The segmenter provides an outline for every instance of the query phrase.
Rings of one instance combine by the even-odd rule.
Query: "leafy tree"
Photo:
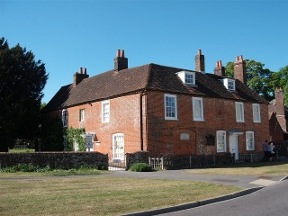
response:
[[[44,121],[42,122],[40,130],[41,138],[39,145],[39,149],[36,150],[40,151],[63,151],[64,149],[64,144],[63,146],[64,140],[64,134],[63,129],[62,120],[58,118],[54,118],[56,119],[52,119],[48,122],[49,121]]]
[[[256,92],[267,100],[270,101],[274,98],[274,91],[275,89],[272,83],[271,84],[272,77],[274,73],[268,69],[264,68],[265,65],[263,63],[252,60],[247,59],[246,62],[246,67],[247,71],[246,75],[247,81],[247,85]],[[234,63],[232,62],[228,62],[226,66],[226,74],[229,78],[234,76]]]
[[[48,76],[46,72],[45,66],[40,60],[36,61],[32,52],[22,48],[19,44],[14,47],[10,48],[6,39],[4,38],[0,38],[0,114],[0,151],[8,151],[9,146],[11,149],[15,144],[15,140],[18,139],[34,140],[37,136],[39,121],[41,100],[43,96],[42,91],[46,83]]]
[[[288,106],[288,65],[280,69],[278,73],[273,74],[274,76],[272,80],[272,84],[274,88],[274,89],[279,88],[283,89],[284,90],[285,100],[285,105]]]

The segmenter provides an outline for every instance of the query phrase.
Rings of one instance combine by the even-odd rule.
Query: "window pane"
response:
[[[244,122],[244,107],[243,103],[237,102],[235,103],[236,113],[236,121],[239,122]]]
[[[165,95],[165,118],[170,119],[176,119],[177,117],[177,111],[176,96],[170,95]]]
[[[217,152],[226,152],[226,132],[224,131],[217,131]]]
[[[254,132],[252,131],[249,132],[248,130],[246,133],[246,150],[255,150],[254,134]]]
[[[196,121],[203,121],[204,117],[203,114],[203,102],[202,98],[193,98],[192,103],[193,101],[193,120]]]
[[[260,105],[258,104],[254,104],[252,105],[253,111],[253,121],[259,123],[261,122],[260,109]]]
[[[108,101],[102,103],[102,122],[109,122],[110,118],[110,105],[109,101],[107,102]]]

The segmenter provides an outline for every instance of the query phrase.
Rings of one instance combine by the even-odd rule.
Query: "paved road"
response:
[[[250,216],[250,215],[257,216],[284,216],[288,215],[288,179],[279,183],[274,184],[269,186],[250,194],[226,201],[210,204],[195,208],[179,211],[170,212],[170,213],[161,214],[159,215],[172,216],[188,216],[192,215],[203,216],[211,215],[216,216],[241,216],[245,215]]]
[[[126,178],[145,178],[164,179],[187,180],[206,182],[217,184],[239,186],[244,189],[242,192],[231,195],[220,197],[210,200],[206,200],[195,203],[189,203],[184,205],[174,206],[162,209],[142,212],[126,214],[132,216],[138,215],[136,216],[161,215],[159,214],[174,216],[197,215],[230,216],[245,215],[266,216],[264,215],[274,216],[287,215],[288,197],[288,181],[286,176],[260,176],[238,175],[217,175],[195,174],[189,173],[188,170],[165,170],[167,171],[149,172],[139,172],[117,171],[110,173],[111,176]],[[284,210],[286,213],[282,214]]]

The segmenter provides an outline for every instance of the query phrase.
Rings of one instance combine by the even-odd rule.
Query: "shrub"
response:
[[[51,170],[49,166],[47,166],[43,168],[39,167],[29,163],[30,164],[20,164],[22,163],[12,166],[8,167],[0,168],[0,172],[16,173],[17,172],[45,172]]]
[[[97,167],[98,170],[108,170],[108,168],[107,164],[103,163],[99,163]]]
[[[152,167],[150,166],[146,163],[136,163],[132,165],[129,170],[131,171],[140,172],[148,172],[152,171]]]

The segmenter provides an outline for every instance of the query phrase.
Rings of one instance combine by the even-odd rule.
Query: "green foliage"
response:
[[[84,151],[86,150],[85,143],[85,138],[84,140],[83,136],[85,133],[85,129],[76,129],[71,127],[67,129],[66,132],[65,139],[66,137],[67,149],[65,150],[69,151],[73,151],[73,144],[74,142],[78,143],[79,151]]]
[[[32,164],[16,164],[18,165],[2,168],[0,166],[0,173],[3,172],[13,173],[20,172],[46,172],[51,170],[49,166],[47,166],[43,168],[36,166]]]
[[[277,73],[279,73],[278,77],[279,76],[278,80],[276,81],[274,85],[274,88],[282,88],[284,90],[285,100],[285,105],[288,106],[288,65],[280,69],[281,70]],[[277,85],[277,81],[279,82],[279,85]]]
[[[40,110],[41,100],[43,96],[42,90],[43,90],[49,75],[46,74],[45,65],[39,60],[35,60],[34,55],[31,51],[27,51],[18,44],[14,47],[10,48],[7,41],[3,38],[0,38],[0,105],[0,151],[6,151],[14,146],[17,138],[21,139],[34,140],[38,135],[38,127],[40,119]]]
[[[32,164],[18,164],[13,166],[1,168],[1,165],[0,168],[0,173],[7,173],[26,172],[31,172],[46,173],[51,174],[55,176],[59,176],[76,175],[82,175],[99,174],[99,170],[108,170],[108,167],[103,164],[99,164],[99,165],[96,170],[95,167],[87,166],[82,166],[78,168],[65,170],[61,169],[51,169],[50,166],[42,167],[36,166]]]
[[[99,165],[98,163],[97,169],[100,170],[108,170],[108,165],[104,163],[100,163]]]
[[[247,71],[246,75],[247,81],[247,85],[253,90],[263,97],[268,101],[271,101],[274,97],[275,85],[272,83],[277,83],[279,80],[275,74],[273,72],[266,68],[264,68],[265,64],[252,60],[246,59],[246,67]],[[234,76],[234,63],[232,62],[228,62],[226,66],[226,74],[229,78]]]
[[[234,76],[234,63],[232,62],[228,62],[226,65],[225,69],[225,73],[227,77],[229,77],[233,78]]]
[[[142,172],[148,172],[152,171],[152,167],[150,166],[146,163],[136,163],[132,165],[129,169],[129,171]]]
[[[63,151],[64,149],[64,144],[63,146],[64,140],[63,135],[63,130],[62,121],[58,118],[54,118],[56,119],[53,119],[48,122],[43,121],[41,128],[41,139],[39,144],[40,146],[38,150],[49,151]]]

